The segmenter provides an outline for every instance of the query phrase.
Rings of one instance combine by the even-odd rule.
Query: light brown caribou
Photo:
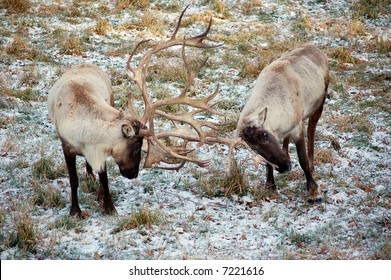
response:
[[[291,163],[288,151],[288,146],[290,139],[294,142],[297,150],[299,162],[306,176],[308,196],[307,201],[312,202],[318,202],[322,200],[318,190],[318,186],[313,177],[312,173],[314,169],[313,159],[314,155],[314,142],[316,126],[321,115],[330,78],[329,74],[327,57],[321,50],[311,44],[304,45],[287,51],[279,58],[263,69],[256,81],[252,94],[242,111],[238,122],[237,129],[238,134],[250,147],[267,161],[266,170],[266,187],[276,192],[276,187],[273,174],[273,166],[280,172],[285,172],[291,170]],[[308,119],[307,137],[308,155],[305,148],[304,123]],[[283,147],[278,143],[283,139]]]
[[[98,66],[90,64],[82,64],[65,72],[61,78],[57,81],[49,92],[48,99],[48,108],[50,120],[54,123],[61,141],[70,181],[71,189],[71,204],[70,215],[77,215],[81,217],[87,213],[81,211],[78,201],[78,178],[76,168],[76,156],[85,156],[87,173],[93,177],[93,171],[98,172],[100,184],[98,192],[98,198],[101,203],[106,214],[111,214],[116,212],[109,193],[108,180],[105,161],[111,155],[118,165],[121,174],[128,179],[137,178],[141,156],[141,148],[143,139],[142,132],[143,127],[139,121],[125,114],[123,110],[118,110],[113,107],[113,95],[109,78]]]
[[[214,131],[220,124],[195,118],[197,114],[207,111],[212,114],[223,115],[214,110],[209,103],[217,95],[218,87],[212,95],[202,98],[194,98],[187,96],[189,89],[201,67],[205,64],[206,59],[196,71],[192,70],[186,58],[185,50],[186,46],[205,49],[218,47],[218,44],[205,44],[205,41],[214,41],[207,37],[211,27],[212,19],[210,21],[206,31],[196,36],[176,38],[186,7],[180,16],[175,30],[169,40],[157,44],[143,55],[136,68],[131,66],[136,51],[145,41],[138,43],[131,54],[127,64],[128,73],[131,80],[138,84],[145,106],[144,115],[140,118],[134,112],[130,93],[128,106],[130,111],[130,115],[113,107],[113,96],[110,82],[108,77],[99,67],[89,64],[84,64],[66,71],[49,92],[48,99],[48,105],[49,115],[56,128],[61,141],[69,176],[71,188],[71,204],[70,215],[85,216],[79,206],[77,193],[78,181],[76,166],[76,156],[84,156],[86,160],[87,173],[93,176],[93,171],[99,172],[100,188],[98,192],[98,199],[102,202],[104,213],[111,214],[116,212],[110,196],[105,161],[111,155],[118,165],[122,175],[129,179],[137,177],[141,158],[141,148],[144,136],[148,141],[148,152],[144,167],[152,167],[161,162],[176,165],[170,169],[179,169],[188,161],[193,162],[203,167],[209,164],[209,159],[200,159],[192,154],[193,150],[187,147],[190,142],[213,143],[221,143],[230,145],[230,152],[238,140],[215,137]],[[182,56],[187,73],[186,85],[178,96],[152,102],[147,90],[146,83],[147,70],[152,56],[161,50],[178,45],[182,47]],[[155,116],[168,119],[174,124],[174,130],[155,131]],[[173,114],[164,111],[165,106],[178,104],[189,109],[177,114]],[[166,146],[167,138],[175,138],[179,141],[170,141],[176,145]]]

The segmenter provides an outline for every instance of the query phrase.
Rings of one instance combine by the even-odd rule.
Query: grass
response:
[[[150,210],[148,206],[144,206],[138,209],[133,209],[131,213],[126,217],[120,219],[117,226],[113,229],[111,233],[115,234],[125,230],[136,229],[142,226],[149,228],[162,222],[163,217],[161,212],[156,210]]]
[[[36,92],[30,87],[29,87],[25,89],[11,89],[7,87],[5,87],[2,93],[7,96],[11,96],[19,98],[21,100],[26,102],[31,101],[38,101],[39,98]]]
[[[94,32],[99,35],[106,35],[112,28],[109,23],[108,20],[104,19],[101,20],[100,19],[94,28],[93,27],[93,32]]]
[[[255,202],[260,203],[261,203],[264,201],[269,201],[278,198],[279,196],[278,194],[270,189],[263,186],[263,185],[254,188],[251,190],[251,194]]]
[[[317,149],[314,156],[315,166],[321,165],[329,163],[333,163],[334,158],[333,149],[332,151],[329,147],[328,149]]]
[[[133,30],[142,31],[147,29],[155,36],[159,36],[164,35],[165,25],[164,21],[159,17],[158,12],[147,11],[144,15],[135,22],[132,22],[120,25],[117,30]]]
[[[315,23],[315,20],[310,17],[310,15],[309,15],[304,12],[299,12],[293,22],[292,27],[292,31],[296,33],[302,37],[304,37],[309,36],[307,35],[312,33],[308,32],[312,29]]]
[[[46,209],[49,208],[63,208],[66,206],[66,202],[64,198],[63,198],[60,190],[49,185],[49,186],[42,185],[42,183],[40,182],[35,182],[33,185],[33,189],[34,193],[32,199],[34,203],[34,205],[40,206]]]
[[[239,49],[244,56],[245,57],[251,56],[256,58],[258,60],[247,63],[242,63],[239,61],[234,61],[235,64],[239,65],[239,75],[243,78],[250,78],[255,79],[264,68],[275,60],[290,48],[301,44],[300,40],[297,39],[284,41],[278,41],[272,38],[268,38],[269,37],[273,36],[271,35],[267,35],[267,47],[257,48],[252,50],[250,49],[247,55],[245,49]],[[247,39],[245,42],[249,42]]]
[[[1,0],[0,3],[0,8],[7,9],[8,12],[13,13],[27,13],[30,9],[32,5],[31,1],[27,0]]]
[[[149,6],[150,2],[150,0],[117,0],[116,3],[116,9],[118,10],[129,9],[127,8],[134,9],[145,9]]]
[[[245,173],[243,168],[239,166],[235,159],[232,163],[231,174],[222,178],[220,185],[223,186],[224,190],[224,194],[226,197],[230,197],[233,195],[243,196],[247,195],[248,191],[248,185]]]
[[[333,58],[339,63],[349,63],[355,65],[360,63],[360,60],[354,57],[349,49],[345,47],[340,47],[333,49],[328,55]]]
[[[230,16],[229,9],[225,3],[223,2],[225,1],[217,0],[208,0],[213,10],[217,13],[227,18]]]
[[[248,191],[248,186],[247,177],[244,172],[244,169],[238,165],[235,159],[232,163],[231,174],[226,174],[217,170],[208,172],[204,174],[200,173],[198,177],[197,189],[201,190],[202,194],[208,197],[226,197],[230,198],[234,195],[243,196],[247,195]]]
[[[69,35],[68,37],[67,35],[61,43],[61,53],[67,55],[74,55],[79,56],[83,54],[85,50],[85,47],[81,39],[75,35]]]
[[[259,9],[260,11],[262,8],[262,2],[259,0],[253,0],[251,1],[247,1],[243,3],[240,3],[240,8],[242,9],[242,13],[245,15],[249,15],[259,13]]]
[[[343,132],[363,133],[365,135],[371,136],[373,128],[373,124],[369,121],[368,116],[362,115],[344,115],[346,116],[341,116],[337,117],[334,119],[335,123],[337,126],[338,131]]]
[[[60,217],[56,219],[50,227],[51,228],[59,229],[70,230],[80,226],[80,219],[76,217],[70,216],[67,215],[67,216]]]
[[[367,44],[367,50],[370,51],[376,51],[381,55],[388,54],[390,51],[391,53],[391,40],[389,39],[385,39],[384,37],[380,36],[374,36],[374,38],[368,43]]]
[[[45,156],[42,152],[39,160],[32,164],[32,177],[39,180],[52,180],[56,179],[60,177],[66,177],[67,175],[67,171],[64,165],[58,166],[57,167],[54,161],[51,157],[49,157]]]
[[[27,59],[31,57],[31,50],[29,45],[27,41],[16,35],[16,36],[13,37],[13,41],[5,48],[7,54],[16,57],[23,59]]]
[[[351,10],[353,12],[353,16],[358,18],[377,19],[383,14],[386,14],[389,9],[390,4],[389,0],[359,0],[352,5]]]
[[[85,193],[96,193],[99,188],[99,180],[98,182],[95,178],[93,179],[87,176],[87,177],[83,178],[85,179],[80,180],[80,189]]]
[[[36,251],[38,240],[39,238],[39,234],[30,215],[30,211],[23,206],[22,206],[19,212],[13,212],[12,216],[13,226],[13,230],[10,232],[7,240],[10,247],[17,247],[21,249],[26,252],[35,253]]]

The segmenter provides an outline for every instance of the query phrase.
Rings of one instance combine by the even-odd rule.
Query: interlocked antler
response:
[[[229,156],[231,160],[233,148],[238,144],[243,142],[238,138],[231,139],[225,138],[220,138],[215,136],[215,131],[221,124],[213,122],[195,119],[196,115],[206,111],[214,115],[225,116],[222,113],[215,111],[209,103],[215,98],[220,87],[217,85],[216,90],[208,97],[196,99],[190,98],[187,94],[195,78],[203,65],[207,62],[206,58],[194,72],[191,68],[188,63],[185,51],[186,46],[204,49],[220,47],[222,44],[215,44],[209,45],[204,43],[207,41],[216,42],[207,36],[211,28],[212,23],[212,19],[210,19],[207,29],[202,33],[196,36],[188,38],[176,38],[183,16],[188,7],[188,5],[180,15],[176,28],[169,40],[156,45],[144,54],[136,68],[131,66],[131,62],[137,49],[143,44],[150,40],[145,40],[140,42],[136,45],[129,58],[127,64],[128,74],[131,80],[135,82],[139,88],[145,105],[145,111],[140,121],[143,124],[148,124],[148,130],[139,132],[148,139],[148,152],[144,167],[151,167],[160,162],[168,164],[175,164],[176,166],[170,168],[157,166],[161,168],[178,170],[188,161],[193,162],[202,167],[206,167],[209,164],[210,160],[195,158],[190,156],[191,150],[186,147],[188,143],[193,142],[208,143],[206,144],[219,143],[229,145],[230,149]],[[178,45],[182,45],[182,57],[187,74],[186,84],[180,94],[176,97],[162,100],[152,103],[147,91],[146,82],[147,70],[152,56],[162,50]],[[155,132],[154,115],[157,115],[172,121],[174,129],[170,131]],[[158,109],[162,106],[180,104],[194,108],[181,114],[171,114]],[[173,139],[171,138],[183,139],[182,145],[172,146],[169,147],[164,144],[164,139]],[[131,103],[132,102],[128,102],[129,110],[133,117],[137,118]]]

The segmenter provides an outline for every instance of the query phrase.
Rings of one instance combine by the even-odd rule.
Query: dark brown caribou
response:
[[[237,128],[238,134],[250,147],[267,161],[266,174],[266,186],[276,192],[276,187],[273,174],[273,166],[280,172],[285,172],[291,170],[291,163],[288,151],[288,146],[290,139],[295,143],[300,164],[306,176],[308,196],[307,201],[312,202],[318,202],[322,200],[318,190],[318,186],[313,177],[314,140],[317,123],[322,113],[324,103],[329,82],[329,74],[327,57],[321,50],[311,44],[306,44],[300,47],[289,50],[263,70],[258,77],[251,96],[241,113]],[[308,155],[306,149],[304,131],[304,122],[308,118],[307,139]],[[278,143],[283,139],[283,147]]]

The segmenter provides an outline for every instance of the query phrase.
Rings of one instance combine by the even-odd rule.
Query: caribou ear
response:
[[[127,124],[123,124],[121,128],[122,128],[122,132],[125,138],[127,138],[131,137],[135,135],[135,133],[132,127],[133,126],[131,126]]]
[[[265,109],[261,111],[258,115],[258,118],[260,126],[262,126],[264,123],[266,119],[267,111],[267,107],[265,107]]]

